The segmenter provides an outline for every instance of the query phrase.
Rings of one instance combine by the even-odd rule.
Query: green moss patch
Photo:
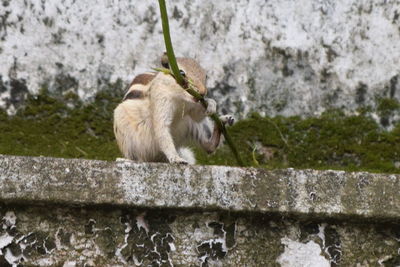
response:
[[[324,113],[319,117],[313,117],[304,119],[295,116],[287,118],[278,116],[274,118],[264,117],[254,114],[248,119],[236,123],[230,130],[233,138],[240,149],[242,157],[248,165],[270,168],[288,168],[341,169],[351,171],[367,171],[400,173],[400,123],[391,131],[385,131],[370,117],[365,114],[350,116],[345,116],[343,112],[332,110]],[[230,165],[234,165],[234,160],[227,147],[223,147],[215,155],[207,156],[203,153],[199,153],[200,161],[205,163]]]
[[[45,89],[38,96],[29,96],[26,102],[26,107],[22,109],[14,116],[8,116],[3,112],[0,113],[0,130],[1,134],[0,143],[0,154],[24,155],[33,156],[46,156],[72,158],[84,158],[108,160],[113,160],[120,155],[114,140],[112,125],[112,111],[116,106],[122,93],[120,88],[118,92],[104,91],[97,94],[91,104],[84,104],[79,100],[75,94],[68,94],[63,96],[51,97]]]
[[[400,173],[400,123],[390,131],[385,131],[368,115],[370,111],[352,116],[346,116],[338,110],[330,110],[317,117],[306,118],[296,117],[264,117],[254,114],[247,119],[238,122],[229,130],[243,158],[247,165],[268,168],[295,168],[340,169],[352,171],[364,170],[378,172]],[[124,92],[120,81],[95,96],[91,104],[84,104],[72,93],[61,96],[51,96],[45,89],[38,96],[29,96],[26,102],[26,107],[12,117],[0,110],[0,154],[78,158],[113,160],[121,156],[115,141],[112,128],[112,118],[113,110],[119,102]],[[208,155],[197,148],[196,152],[199,164],[237,165],[228,147],[222,146],[214,155]],[[383,117],[399,111],[400,107],[398,101],[382,99],[376,110]]]

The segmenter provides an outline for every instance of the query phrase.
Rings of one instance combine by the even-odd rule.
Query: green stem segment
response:
[[[202,95],[201,95],[195,90],[193,88],[188,81],[185,80],[180,73],[179,68],[176,61],[170,36],[169,27],[168,17],[166,7],[165,0],[159,0],[159,4],[162,22],[163,33],[169,64],[172,72],[178,84],[180,84],[187,92],[193,96],[207,109],[207,103]],[[215,123],[219,128],[221,132],[224,136],[227,143],[235,157],[239,166],[245,166],[240,156],[232,139],[228,133],[225,126],[216,114],[211,114],[210,117]]]
[[[173,48],[170,36],[169,26],[168,15],[167,13],[165,0],[159,0],[160,11],[161,15],[163,32],[166,49],[168,58],[168,61],[170,68],[174,74],[174,76],[179,85],[184,85],[185,83],[184,79],[180,73],[179,68],[177,64]]]

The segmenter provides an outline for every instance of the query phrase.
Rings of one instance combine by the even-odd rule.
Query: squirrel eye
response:
[[[180,74],[184,77],[186,77],[186,73],[182,70],[180,70]]]

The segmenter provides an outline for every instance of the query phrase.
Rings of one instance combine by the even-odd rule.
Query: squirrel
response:
[[[172,75],[160,72],[138,74],[133,80],[121,103],[114,109],[114,133],[119,147],[124,157],[132,160],[144,162],[163,162],[187,164],[195,164],[195,158],[192,151],[187,146],[194,141],[208,153],[214,152],[220,143],[221,132],[218,126],[213,124],[208,115],[215,113],[217,105],[214,99],[204,98],[208,104],[206,108],[178,84]],[[201,67],[197,61],[191,58],[177,58],[177,62],[181,75],[191,82],[202,97],[207,94],[205,70]],[[221,123],[231,125],[234,121],[233,115],[220,116]],[[161,60],[162,67],[169,68],[168,58],[164,55]]]

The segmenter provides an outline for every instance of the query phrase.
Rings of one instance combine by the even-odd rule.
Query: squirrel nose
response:
[[[207,93],[207,88],[203,85],[199,85],[201,86],[198,86],[199,93],[204,97]]]

